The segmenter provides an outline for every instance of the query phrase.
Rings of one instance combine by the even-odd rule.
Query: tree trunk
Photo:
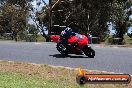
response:
[[[123,44],[123,39],[124,41],[123,34],[124,34],[122,30],[120,30],[119,34],[119,38],[122,38],[120,39],[118,44],[121,45]]]
[[[116,26],[118,26],[117,31],[117,37],[120,38],[122,39],[120,39],[118,44],[123,44],[124,37],[123,39],[125,32],[126,34],[127,28],[127,24],[128,23],[124,22],[119,21],[118,25]]]

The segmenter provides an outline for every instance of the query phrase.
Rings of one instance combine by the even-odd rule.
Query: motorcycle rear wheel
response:
[[[68,56],[67,48],[62,44],[57,44],[57,49],[62,55],[67,56]]]

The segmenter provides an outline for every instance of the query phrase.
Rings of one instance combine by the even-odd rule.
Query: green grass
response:
[[[22,74],[16,73],[5,72],[1,72],[0,75],[0,88],[63,88],[63,86],[55,83],[54,82],[50,82],[50,81],[35,77],[31,76],[27,76]]]
[[[37,38],[37,42],[45,42],[46,40],[42,35],[38,35]]]
[[[58,88],[58,85],[49,81],[46,81],[42,79],[35,77],[30,76],[26,76],[22,74],[14,73],[7,72],[4,72],[0,73],[0,88]]]
[[[74,85],[70,84],[72,85],[68,85],[66,84],[64,85],[60,82],[61,83],[57,82],[56,82],[55,78],[54,81],[48,80],[46,80],[42,78],[40,78],[36,76],[32,76],[26,75],[19,73],[4,72],[0,72],[0,88],[87,88],[86,86]]]
[[[33,76],[28,76],[23,74],[17,73],[5,72],[1,72],[0,75],[0,88],[88,88],[86,87],[91,88],[107,88],[105,87],[110,88],[117,88],[119,87],[114,87],[114,86],[110,84],[108,85],[102,85],[104,86],[98,85],[99,86],[91,84],[89,86],[87,85],[88,86],[84,85],[85,86],[76,85],[70,84],[72,85],[63,85],[60,81],[60,83],[55,82],[55,79],[54,81],[46,80],[42,79],[44,78],[40,78]]]
[[[125,35],[124,38],[125,43],[129,45],[132,45],[132,38],[128,37],[130,36]]]

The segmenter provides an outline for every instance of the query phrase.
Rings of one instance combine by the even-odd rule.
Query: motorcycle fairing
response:
[[[68,40],[68,44],[69,44],[73,45],[76,41],[78,44],[78,46],[81,50],[84,46],[88,45],[88,38],[84,35],[77,34],[74,36],[70,36],[70,38]]]

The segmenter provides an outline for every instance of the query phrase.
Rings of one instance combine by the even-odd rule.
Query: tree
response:
[[[104,41],[108,34],[109,33],[108,28],[107,22],[108,22],[112,21],[116,26],[117,28],[115,29],[119,32],[117,34],[123,41],[122,34],[123,34],[127,31],[126,28],[128,24],[127,22],[128,16],[125,11],[125,7],[127,2],[132,2],[129,0],[72,0],[72,2],[69,0],[62,0],[51,10],[53,11],[52,16],[52,24],[55,25],[59,25],[64,26],[62,25],[69,26],[75,31],[77,31],[83,33],[91,32],[92,35],[98,37],[100,37],[100,41]],[[51,27],[54,28],[51,30],[59,33],[62,29]],[[53,4],[57,4],[56,3],[57,0],[51,0],[53,1],[52,4],[54,6]],[[49,11],[48,7],[44,9],[44,11],[49,12]],[[50,18],[50,15],[45,16],[45,20],[48,16]],[[48,14],[50,13],[45,13],[45,12],[43,13]],[[48,20],[44,21],[47,22],[48,22]],[[43,24],[45,23],[39,22]],[[41,17],[39,20],[42,19]],[[128,4],[127,6],[129,7]]]
[[[131,15],[128,10],[131,6],[130,2],[131,4],[131,1],[129,0],[115,0],[112,5],[112,9],[113,7],[112,12],[113,14],[111,16],[113,24],[117,25],[116,26],[115,30],[116,28],[116,37],[121,38],[119,42],[119,44],[122,44],[123,42],[124,37],[123,39],[123,37],[126,32],[127,32],[129,24],[129,16]]]
[[[30,15],[31,19],[32,18],[36,25],[38,29],[42,34],[42,36],[46,38],[46,41],[49,41],[49,36],[51,32],[52,24],[52,17],[51,19],[52,15],[52,10],[57,4],[58,6],[58,3],[62,0],[57,0],[52,6],[52,4],[51,0],[49,0],[49,4],[45,4],[47,3],[43,0],[42,1],[44,5],[45,5],[40,13],[39,11],[38,11],[34,13],[33,11],[33,14],[35,15]],[[37,5],[40,6],[41,5],[41,1],[39,0],[38,1]],[[45,34],[45,31],[48,31],[48,35]]]
[[[27,20],[28,10],[28,1],[32,1],[30,0],[26,1],[28,0],[3,0],[1,7],[2,8],[1,13],[2,14],[0,18],[0,24],[2,28],[2,30],[1,34],[4,33],[8,32],[13,33],[13,37],[17,42],[17,34],[21,31],[25,29]]]
[[[46,36],[45,31],[49,30],[48,29],[48,21],[49,17],[48,12],[43,9],[42,12],[37,12],[32,15],[30,15],[30,16],[35,23],[35,24],[37,27],[37,28],[40,32],[41,34],[42,32],[42,36],[46,38],[47,38],[47,34]]]
[[[29,42],[33,41],[37,41],[37,36],[39,31],[37,29],[35,25],[27,24],[26,26],[26,30],[21,33],[24,35],[25,35],[25,40],[27,41],[31,41]],[[23,38],[23,36],[20,37]]]
[[[72,27],[74,31],[77,31],[83,33],[91,32],[93,36],[101,37],[99,38],[102,40],[103,40],[107,34],[108,33],[107,28],[107,23],[109,20],[110,15],[109,14],[110,5],[110,1],[106,0],[73,0],[72,2],[68,1],[62,2],[64,3],[59,4],[59,6],[54,9],[55,11],[54,15],[55,15],[54,17],[55,19],[53,21],[54,24],[64,25]],[[57,11],[57,9],[62,9],[63,11],[64,12],[55,12],[56,11]]]

